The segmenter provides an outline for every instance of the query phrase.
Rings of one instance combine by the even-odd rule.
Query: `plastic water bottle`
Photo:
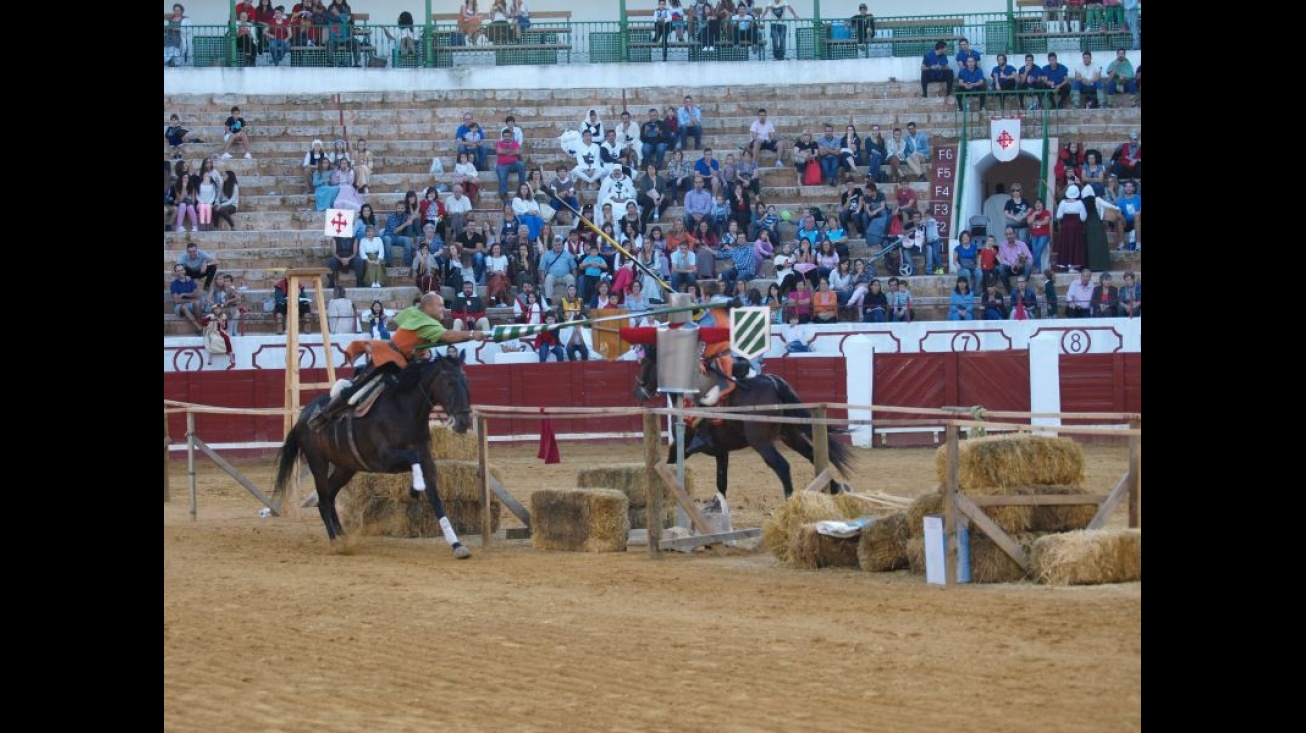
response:
[[[261,518],[266,518],[271,517],[272,513],[270,508],[264,507],[259,510],[258,515]]]

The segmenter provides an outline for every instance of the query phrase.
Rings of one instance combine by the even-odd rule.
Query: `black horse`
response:
[[[322,395],[305,406],[280,451],[275,491],[282,492],[293,474],[299,455],[303,455],[312,473],[318,498],[318,508],[331,542],[345,533],[334,503],[338,493],[358,471],[392,474],[412,471],[414,481],[409,494],[415,498],[423,491],[427,494],[446,539],[457,558],[470,557],[470,550],[459,542],[438,494],[428,421],[432,408],[439,404],[452,419],[454,432],[465,433],[470,425],[470,398],[461,356],[415,361],[395,376],[377,376],[391,381],[365,417],[355,417],[351,408],[342,418],[315,430],[307,426],[309,417],[328,403],[329,395]]]
[[[716,487],[724,498],[727,488],[729,453],[749,446],[756,450],[779,478],[786,498],[793,494],[790,466],[774,444],[779,440],[809,461],[814,461],[811,425],[806,424],[765,422],[746,420],[726,420],[718,425],[709,425],[712,447],[687,447],[685,457],[701,452],[716,457]],[[740,380],[731,397],[733,406],[751,406],[797,404],[802,402],[787,381],[775,375],[761,375]],[[644,346],[644,355],[636,380],[635,399],[643,403],[658,393],[656,346]],[[847,477],[853,467],[853,456],[846,446],[832,437],[837,431],[831,430],[828,439],[829,462]],[[811,418],[811,413],[802,407],[757,413],[761,415],[777,415],[794,418]],[[716,382],[717,376],[704,372],[700,394],[710,389]],[[667,462],[672,463],[676,454],[674,443],[669,452]],[[835,493],[842,487],[832,480],[830,490]]]

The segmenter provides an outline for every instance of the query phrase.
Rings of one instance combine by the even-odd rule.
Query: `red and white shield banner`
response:
[[[993,156],[1000,162],[1009,162],[1014,160],[1018,157],[1020,149],[1020,120],[1013,118],[991,120],[991,131],[990,136]]]

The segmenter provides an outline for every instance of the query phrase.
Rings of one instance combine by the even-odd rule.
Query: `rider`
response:
[[[424,293],[417,304],[399,312],[394,319],[397,327],[389,340],[355,340],[345,350],[347,363],[352,363],[363,353],[369,354],[368,364],[356,373],[352,382],[340,379],[333,388],[331,401],[307,421],[310,428],[318,429],[347,407],[349,398],[377,375],[402,370],[413,358],[424,358],[429,345],[434,343],[453,344],[469,341],[484,341],[488,337],[481,331],[448,331],[441,323],[445,316],[444,298],[436,291]]]

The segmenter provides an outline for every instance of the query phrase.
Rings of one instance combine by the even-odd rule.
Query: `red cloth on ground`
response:
[[[544,460],[546,464],[553,464],[560,463],[560,453],[551,419],[544,419],[541,424],[540,443],[537,458]]]

